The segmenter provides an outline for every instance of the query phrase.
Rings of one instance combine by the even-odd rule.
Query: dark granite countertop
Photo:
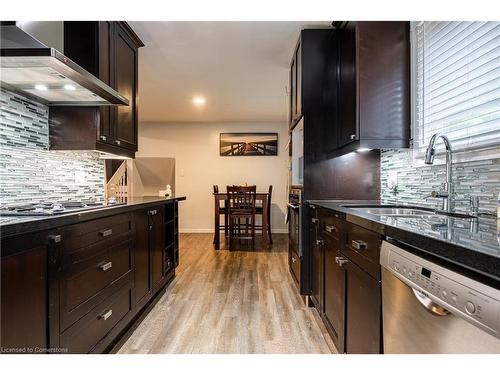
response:
[[[449,217],[442,215],[431,215],[423,217],[400,217],[370,214],[345,206],[354,205],[375,205],[382,204],[378,201],[358,201],[312,200],[308,203],[335,211],[348,221],[374,231],[442,259],[494,279],[500,282],[500,227],[496,217],[490,216],[481,216],[476,219],[453,217]]]
[[[185,196],[167,198],[161,197],[141,197],[129,198],[126,203],[110,205],[71,213],[46,216],[0,216],[0,237],[3,238],[11,237],[34,232],[42,230],[46,230],[58,227],[77,223],[98,218],[127,212],[135,210],[140,207],[147,207],[169,202],[186,200]]]

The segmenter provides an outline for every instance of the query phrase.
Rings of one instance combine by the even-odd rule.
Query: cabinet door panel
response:
[[[290,97],[290,103],[291,123],[293,123],[296,117],[297,95],[296,81],[297,75],[296,64],[295,57],[291,64],[290,73],[291,78]]]
[[[27,243],[21,245],[25,251],[19,254],[1,258],[1,314],[0,347],[4,349],[48,348],[48,329],[47,322],[48,318],[47,287],[47,246],[39,242],[40,238],[35,235],[30,243],[29,238],[17,239],[2,241],[2,251],[6,252],[19,245],[19,241]]]
[[[115,109],[114,130],[114,135],[115,143],[122,147],[137,150],[137,121],[136,104],[137,82],[137,50],[127,34],[117,25],[115,25],[114,54],[115,63],[114,80],[115,89],[129,100],[129,106],[119,106]]]
[[[296,95],[296,101],[295,118],[299,117],[302,113],[302,51],[300,43],[296,53],[296,91],[295,89]]]
[[[374,279],[367,273],[350,261],[346,266],[347,272],[347,302],[346,331],[346,352],[358,354],[376,354],[380,353],[381,347],[381,289],[380,282]]]
[[[326,107],[331,110],[325,110],[325,125],[320,133],[318,132],[317,138],[322,137],[324,146],[324,150],[327,154],[336,150],[339,143],[339,121],[341,108],[339,105],[339,89],[340,85],[339,80],[339,40],[338,33],[332,32],[330,37],[328,39],[328,47],[325,79],[327,83],[324,86],[324,99]]]
[[[355,23],[350,22],[343,32],[339,36],[340,82],[340,111],[339,136],[339,147],[358,139],[359,137],[357,118],[357,114],[358,110],[357,105],[357,86],[356,45],[356,30]]]
[[[136,227],[135,236],[135,248],[134,252],[135,256],[135,270],[134,274],[135,282],[135,301],[139,302],[151,289],[149,274],[150,265],[149,258],[149,220],[147,211],[134,212],[135,229]]]
[[[165,244],[163,219],[164,211],[163,212],[163,206],[154,208],[157,213],[150,216],[150,224],[152,228],[150,235],[151,263],[151,271],[153,288],[161,284],[164,279],[164,258]]]
[[[320,242],[316,242],[321,239],[318,236],[318,224],[311,221],[309,224],[310,230],[310,242],[312,265],[311,276],[312,298],[319,313],[323,313],[323,275],[324,271],[323,267],[324,263],[323,254],[324,256],[324,247]],[[314,210],[310,218],[317,220]]]
[[[112,74],[112,66],[114,66],[113,53],[113,42],[112,44],[113,32],[112,27],[113,23],[109,21],[98,22],[98,55],[99,79],[112,87],[114,84]],[[99,107],[99,119],[98,140],[102,142],[111,143],[113,142],[113,137],[111,123],[111,108],[107,106]]]
[[[340,256],[339,245],[338,241],[330,239],[325,239],[324,268],[324,315],[333,333],[332,338],[339,352],[344,352],[345,309],[345,271],[336,263],[335,258]]]

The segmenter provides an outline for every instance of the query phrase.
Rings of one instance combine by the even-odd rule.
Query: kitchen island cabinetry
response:
[[[135,299],[138,309],[142,308],[161,287],[165,285],[166,280],[165,265],[165,236],[164,219],[165,211],[164,206],[156,206],[147,210],[135,212],[134,215],[136,239],[135,248],[135,258],[139,265],[135,274]]]
[[[0,345],[2,353],[34,353],[37,349],[42,351],[49,347],[47,332],[48,328],[47,323],[48,300],[47,281],[47,257],[51,247],[51,232],[41,232],[19,238],[2,241],[1,276],[1,328]]]
[[[63,225],[73,219],[65,215],[44,220],[62,223],[50,229],[2,238],[1,280],[2,284],[0,346],[3,351],[16,350],[23,352],[36,348],[41,352],[68,353],[100,353],[109,351],[113,346],[130,328],[132,324],[155,299],[175,275],[175,268],[178,263],[178,201],[185,198],[167,200],[156,198],[156,204],[146,203],[145,207],[137,206],[119,206],[80,213],[75,218],[88,218],[78,223]],[[20,226],[25,229],[21,219]]]

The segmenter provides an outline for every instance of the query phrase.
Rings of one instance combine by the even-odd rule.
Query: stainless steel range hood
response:
[[[15,91],[33,98],[48,105],[94,106],[113,105],[129,105],[128,99],[94,76],[57,50],[47,46],[36,39],[17,26],[15,22],[4,22],[1,25],[0,33],[1,37],[0,48],[0,76],[1,86],[8,90]]]

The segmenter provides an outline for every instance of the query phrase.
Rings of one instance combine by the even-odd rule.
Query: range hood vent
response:
[[[123,96],[60,52],[43,44],[20,28],[16,26],[15,22],[4,22],[1,25],[0,33],[1,37],[0,54],[0,81],[3,88],[26,95],[48,105],[92,106],[115,105],[129,105],[129,100]]]

